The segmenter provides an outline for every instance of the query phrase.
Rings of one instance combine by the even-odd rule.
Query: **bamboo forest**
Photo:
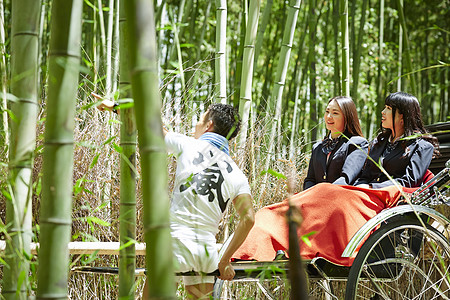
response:
[[[171,249],[169,210],[178,160],[165,149],[163,129],[191,136],[203,113],[214,103],[230,104],[236,108],[242,121],[239,134],[230,143],[230,156],[248,179],[255,211],[302,191],[312,147],[327,134],[324,116],[328,101],[335,96],[349,96],[355,102],[363,135],[370,142],[379,131],[385,98],[391,93],[401,91],[414,95],[419,100],[424,124],[428,126],[450,123],[450,0],[444,0],[231,0],[0,0],[0,230],[0,299],[142,299],[147,277],[149,299],[190,299],[183,284],[178,284]],[[252,281],[225,281],[218,299],[302,299],[306,289],[313,299],[332,299],[325,293],[312,293],[319,283],[295,275],[292,267],[289,274],[270,281],[261,276]],[[238,214],[233,206],[229,206],[220,222],[217,243],[222,245],[237,227]],[[345,282],[333,283],[334,299],[344,299]],[[114,102],[114,110],[98,109],[104,98]]]

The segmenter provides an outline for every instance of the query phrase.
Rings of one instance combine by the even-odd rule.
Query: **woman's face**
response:
[[[385,107],[382,112],[382,116],[381,121],[382,127],[387,129],[391,129],[392,132],[398,132],[404,128],[403,123],[403,115],[398,112],[398,110],[397,109],[395,113],[395,117],[393,120],[393,110],[391,106],[385,105]]]
[[[332,100],[334,101],[329,102],[324,115],[324,119],[326,126],[327,130],[330,130],[332,134],[338,132],[342,133],[344,131],[345,127],[345,120],[344,115],[341,110],[336,100]]]

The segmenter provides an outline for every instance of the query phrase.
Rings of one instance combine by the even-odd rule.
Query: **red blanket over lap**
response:
[[[322,183],[293,196],[291,200],[301,211],[303,218],[303,222],[298,232],[298,237],[314,231],[316,233],[309,237],[311,247],[300,241],[301,256],[305,259],[311,259],[315,257],[323,257],[335,263],[350,266],[354,258],[342,258],[341,254],[356,231],[370,219],[382,210],[389,207],[395,206],[401,194],[395,186],[379,189],[367,189],[350,186],[343,186],[326,183]],[[266,261],[270,261],[274,259],[277,250],[288,250],[288,229],[286,221],[286,212],[288,207],[287,200],[263,208],[257,212],[255,224],[244,243],[233,256],[234,259]]]

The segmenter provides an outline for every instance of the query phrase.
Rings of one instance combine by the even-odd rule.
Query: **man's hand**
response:
[[[108,99],[104,99],[99,95],[92,92],[91,91],[91,96],[92,96],[97,100],[102,100],[102,102],[96,107],[101,111],[107,110],[109,111],[113,111],[114,107],[114,101]]]
[[[235,274],[234,268],[232,266],[230,261],[220,261],[218,265],[219,270],[220,274],[219,279],[224,280],[231,280],[234,278]]]

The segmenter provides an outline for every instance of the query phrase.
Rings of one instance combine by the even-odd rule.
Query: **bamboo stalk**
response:
[[[18,99],[10,105],[13,117],[11,121],[11,142],[9,156],[9,177],[8,182],[10,197],[6,202],[7,246],[5,254],[5,260],[6,266],[4,270],[2,294],[6,299],[27,299],[29,291],[28,278],[28,273],[30,269],[30,251],[29,247],[32,235],[31,197],[32,193],[32,175],[36,137],[35,129],[37,124],[38,104],[38,90],[37,85],[38,81],[39,21],[40,1],[30,0],[17,0],[12,3],[11,74],[11,93]]]
[[[402,91],[402,76],[401,78],[402,73],[402,69],[403,51],[403,31],[401,26],[399,27],[398,40],[398,57],[397,76],[399,77],[397,81],[397,91]]]
[[[42,197],[40,211],[40,244],[37,295],[36,299],[67,299],[68,295],[67,283],[68,279],[69,258],[67,245],[70,241],[71,235],[72,184],[73,168],[73,138],[75,107],[79,71],[80,55],[81,23],[83,0],[53,0],[52,7],[51,33],[48,62],[49,66],[47,116],[45,132],[43,163]]]
[[[114,0],[109,0],[108,23],[106,35],[106,54],[105,58],[106,62],[105,63],[106,75],[105,82],[106,80],[105,87],[105,94],[108,95],[113,92],[112,88],[113,84],[113,79],[112,52],[113,33],[114,15]]]
[[[313,125],[310,131],[311,141],[316,141],[317,137],[317,117],[319,113],[318,108],[317,94],[316,75],[316,47],[315,43],[316,37],[316,24],[318,19],[316,11],[316,0],[309,0],[309,9],[310,13],[309,20],[309,51],[308,55],[309,75],[309,118],[308,122]]]
[[[333,22],[334,44],[334,77],[333,75],[334,81],[334,95],[341,95],[342,91],[341,82],[339,58],[339,40],[338,36],[339,34],[339,30],[338,25],[339,21],[340,1],[343,1],[341,0],[333,0]],[[380,0],[383,1],[385,0]]]
[[[269,153],[265,163],[265,171],[269,168],[270,163],[273,159],[276,138],[275,137],[277,131],[279,132],[282,109],[281,105],[282,103],[282,98],[290,56],[298,16],[301,0],[291,0],[287,9],[288,10],[282,42],[280,56],[277,65],[277,70],[274,82],[274,87],[271,94],[271,103],[269,112],[274,114],[269,141],[268,153]]]
[[[120,243],[121,249],[119,255],[119,298],[135,299],[135,285],[134,274],[136,267],[137,244],[129,242],[136,240],[136,179],[139,175],[135,173],[136,167],[136,162],[137,132],[134,114],[134,107],[129,108],[124,108],[120,110],[120,118],[122,122],[120,129],[120,142],[122,150],[120,162],[120,197],[119,228]],[[129,53],[128,48],[129,41],[128,34],[128,23],[126,19],[125,8],[125,0],[120,0],[120,16],[119,21],[120,25],[120,98],[131,98],[131,86],[128,62]]]
[[[364,31],[365,22],[366,18],[366,13],[368,2],[368,0],[363,0],[363,4],[361,10],[361,18],[359,27],[358,36],[355,48],[353,50],[354,55],[353,56],[353,73],[352,92],[351,94],[354,100],[356,99],[358,103],[363,103],[359,101],[358,92],[359,79],[361,60],[361,49]],[[362,105],[357,105],[360,107]]]
[[[227,0],[216,0],[216,22],[217,26],[216,33],[216,48],[215,71],[215,81],[217,93],[216,102],[227,104],[227,83],[226,60],[226,45],[227,36],[226,32],[227,26]]]
[[[408,34],[407,30],[406,23],[403,11],[403,7],[402,0],[397,0],[397,4],[398,8],[399,16],[401,27],[403,31],[403,35],[402,35],[404,42],[406,50],[405,52],[406,60],[406,64],[408,73],[412,73],[408,75],[408,76],[410,80],[410,84],[409,84],[411,91],[412,94],[415,95],[417,90],[415,76],[412,72],[413,71],[411,55],[410,54],[410,50]]]
[[[239,132],[238,148],[241,149],[245,146],[247,135],[250,108],[252,101],[252,87],[254,56],[257,28],[258,28],[258,24],[260,8],[260,0],[250,0],[249,16],[246,31],[243,56],[242,73],[241,79],[239,112],[242,120],[240,134]]]
[[[384,20],[384,0],[380,0],[379,25],[379,41],[378,45],[379,49],[379,54],[378,52],[379,57],[377,67],[377,77],[376,81],[377,95],[377,101],[376,105],[377,111],[382,111],[382,107],[384,106],[383,88],[384,82],[383,78],[384,78],[383,70],[384,60],[384,25],[385,27]],[[366,136],[370,136],[370,126],[366,126],[367,130],[366,131]],[[377,125],[381,120],[381,115],[377,113]],[[371,123],[370,121],[366,123]]]
[[[270,18],[271,13],[273,4],[273,0],[267,0],[265,5],[261,19],[261,24],[258,28],[257,36],[256,40],[255,49],[255,61],[254,63],[256,68],[258,62],[258,58],[261,51],[264,37],[264,34],[268,24],[271,19]]]
[[[342,54],[342,96],[350,96],[350,68],[349,47],[349,43],[348,20],[348,0],[341,0],[341,6],[340,10],[341,14],[340,20],[341,24],[341,32]]]
[[[160,108],[159,80],[157,66],[158,59],[154,18],[153,0],[128,0],[126,7],[130,42],[129,55],[130,70],[137,126],[139,132],[138,136],[142,170],[141,175],[142,180],[143,206],[144,217],[143,223],[145,242],[150,246],[146,248],[146,259],[149,296],[155,298],[174,298],[175,292],[172,257],[172,240],[170,235],[169,216],[169,204],[167,185],[167,173],[166,150],[162,134]]]
[[[7,161],[8,159],[8,155],[9,135],[9,131],[7,109],[7,67],[5,58],[6,54],[5,45],[5,32],[3,24],[5,24],[4,19],[4,13],[3,0],[0,0],[0,53],[1,57],[0,60],[0,68],[1,72],[0,77],[1,92],[0,113],[0,134],[3,138],[3,141],[0,145],[0,152]]]

